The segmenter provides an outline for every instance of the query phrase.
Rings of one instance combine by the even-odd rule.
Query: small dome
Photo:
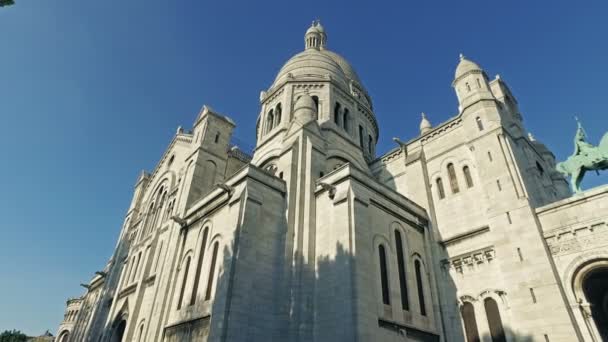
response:
[[[421,113],[422,117],[420,125],[420,130],[421,134],[424,134],[432,129],[432,126],[430,122],[426,117],[425,113]]]
[[[316,119],[317,111],[315,102],[309,94],[305,93],[297,99],[294,108],[294,118],[302,124],[312,121]]]
[[[461,54],[460,57],[460,61],[456,69],[455,74],[455,79],[457,79],[469,72],[474,71],[484,72],[483,71],[483,70],[479,65],[472,61],[466,58]]]

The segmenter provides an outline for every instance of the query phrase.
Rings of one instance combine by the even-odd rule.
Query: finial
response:
[[[498,81],[498,79],[501,79],[500,75],[498,74],[497,73],[495,77]]]
[[[528,135],[529,140],[533,142],[536,141],[536,140],[531,132],[529,132]]]
[[[463,60],[465,57],[461,52],[459,55],[460,60]]]
[[[423,112],[421,113],[422,119],[427,119],[425,113]]]

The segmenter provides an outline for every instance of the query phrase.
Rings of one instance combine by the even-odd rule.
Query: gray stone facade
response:
[[[608,232],[608,187],[600,188],[572,197],[565,179],[555,171],[555,155],[526,132],[516,99],[500,76],[491,81],[479,65],[461,56],[453,84],[459,103],[457,115],[434,128],[423,114],[419,136],[378,157],[375,153],[379,132],[372,100],[353,68],[343,57],[327,49],[327,34],[317,21],[305,33],[305,50],[291,58],[282,68],[270,88],[261,93],[255,153],[249,156],[230,143],[235,122],[205,106],[189,132],[179,129],[153,172],[139,175],[113,257],[86,285],[83,297],[69,301],[57,341],[516,341],[601,341],[606,333],[597,323],[608,317],[608,295],[595,284],[606,280]]]

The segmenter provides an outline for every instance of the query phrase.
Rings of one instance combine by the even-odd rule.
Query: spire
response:
[[[422,117],[420,125],[420,131],[421,135],[423,135],[430,131],[432,128],[432,126],[430,122],[427,118],[424,112],[422,112],[421,115]]]
[[[306,32],[305,37],[305,49],[325,49],[327,38],[325,31],[319,20],[314,20],[309,28]]]

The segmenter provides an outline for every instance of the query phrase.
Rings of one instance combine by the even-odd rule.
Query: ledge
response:
[[[440,342],[440,336],[434,332],[429,331],[425,330],[415,327],[379,318],[378,321],[378,326],[382,328],[388,329],[408,337],[411,337],[418,341],[431,342]]]
[[[459,234],[456,235],[447,239],[439,241],[439,243],[445,247],[446,246],[465,239],[485,233],[489,231],[491,227],[487,226],[483,226],[474,230]]]

